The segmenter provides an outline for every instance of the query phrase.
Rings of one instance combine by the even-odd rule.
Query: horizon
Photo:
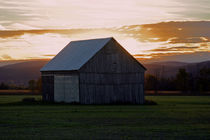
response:
[[[47,62],[51,60],[51,58],[47,58],[41,59],[41,58],[39,59],[27,59],[11,60],[0,60],[0,67],[1,67],[14,64],[22,63],[32,61],[47,61]],[[168,60],[159,61],[147,60],[137,59],[140,63],[144,64],[148,64],[163,63],[180,63],[193,64],[206,62],[210,62],[210,60],[199,61],[195,62],[179,61],[166,61]]]
[[[30,2],[23,0],[19,1],[13,0],[10,1],[2,0],[0,9],[4,15],[0,15],[0,61],[17,60],[46,59],[50,59],[53,57],[71,41],[88,39],[101,38],[112,36],[130,53],[137,59],[143,61],[176,61],[192,63],[206,61],[210,60],[210,31],[207,30],[210,28],[210,18],[208,8],[210,2],[194,0],[181,1],[179,0],[162,0],[157,2],[153,0],[143,1],[134,0],[114,1],[100,1],[92,0],[87,2],[82,0],[77,1],[73,0],[69,1],[65,0],[60,1],[56,0],[46,1],[37,0]]]

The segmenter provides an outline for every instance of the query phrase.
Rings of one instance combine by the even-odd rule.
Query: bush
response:
[[[145,100],[144,105],[157,105],[157,103],[151,100]]]
[[[35,102],[36,101],[35,98],[24,98],[23,97],[22,102]]]

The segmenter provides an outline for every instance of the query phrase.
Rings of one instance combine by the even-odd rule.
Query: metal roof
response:
[[[42,68],[41,69],[40,71],[59,71],[74,70],[78,70],[91,58],[101,49],[113,38],[111,37],[107,38],[103,38],[87,40],[72,41],[65,47],[50,61]]]

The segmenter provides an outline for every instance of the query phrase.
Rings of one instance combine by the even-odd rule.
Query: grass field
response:
[[[25,97],[33,97],[31,96],[10,96],[0,95],[0,139],[27,139],[76,139],[210,139],[210,96],[148,96],[145,98],[155,101],[158,105],[98,105],[97,106],[91,105],[79,105],[57,104],[28,103],[15,103],[20,101]],[[41,96],[33,96],[40,100]]]

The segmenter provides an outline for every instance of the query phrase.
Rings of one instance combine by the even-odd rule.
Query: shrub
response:
[[[154,101],[150,100],[145,100],[144,105],[156,105],[158,104]]]
[[[24,98],[23,97],[22,102],[35,102],[36,101],[35,98]]]

